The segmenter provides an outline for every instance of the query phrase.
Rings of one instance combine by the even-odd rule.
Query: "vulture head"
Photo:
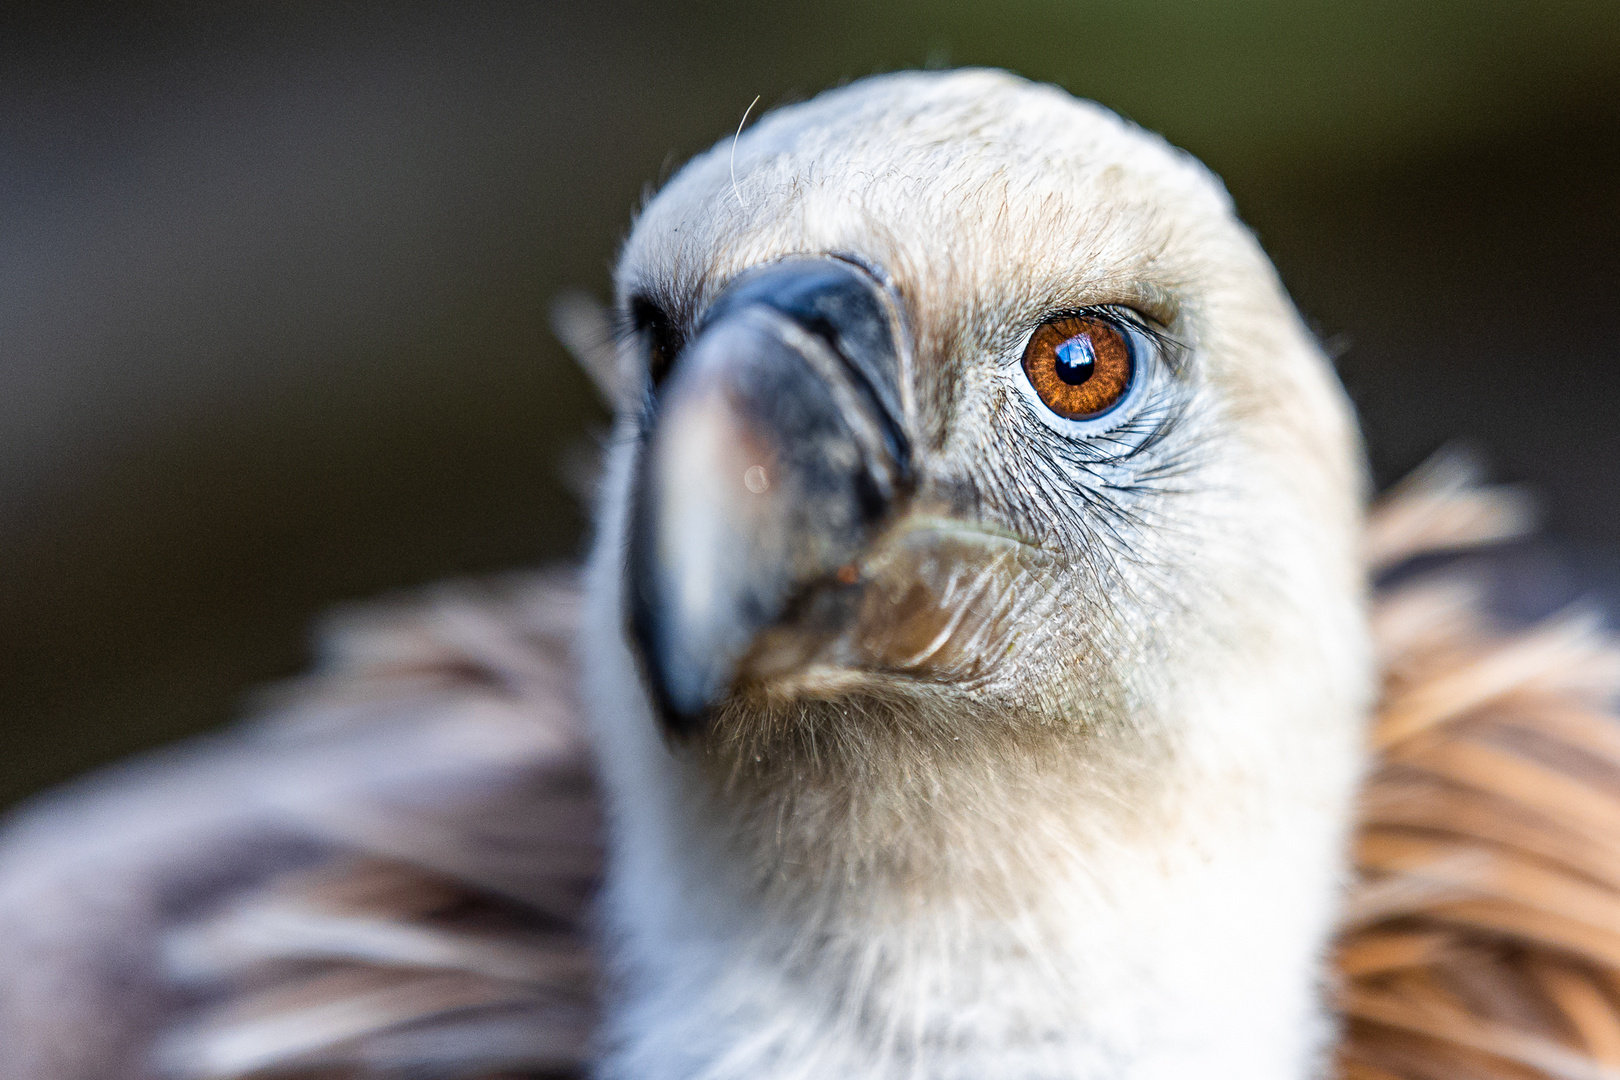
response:
[[[1098,107],[997,72],[874,77],[774,113],[686,165],[640,214],[617,267],[619,409],[589,586],[591,611],[581,653],[614,834],[605,905],[613,992],[602,1071],[609,1078],[1299,1076],[1329,1035],[1318,999],[1371,683],[1361,604],[1362,459],[1349,408],[1327,362],[1219,183],[1196,161]]]

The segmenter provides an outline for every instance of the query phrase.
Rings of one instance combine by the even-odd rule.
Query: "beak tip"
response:
[[[683,649],[672,647],[663,635],[638,634],[644,666],[644,680],[667,728],[676,733],[687,733],[702,727],[716,702],[722,698],[725,690],[720,672]]]
[[[701,623],[670,594],[669,576],[661,571],[663,567],[641,565],[642,560],[634,561],[630,576],[634,585],[630,597],[628,629],[638,655],[644,683],[667,728],[680,734],[697,729],[728,688],[731,664],[727,662],[728,651],[714,637],[714,628]]]

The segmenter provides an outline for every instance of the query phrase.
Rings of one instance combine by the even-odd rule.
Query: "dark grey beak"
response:
[[[839,258],[802,258],[744,273],[712,305],[698,333],[677,359],[655,403],[637,479],[629,542],[629,623],[655,697],[674,730],[692,729],[729,691],[759,632],[795,614],[810,593],[849,587],[854,561],[909,484],[911,455],[900,408],[901,324],[891,298],[869,272]]]

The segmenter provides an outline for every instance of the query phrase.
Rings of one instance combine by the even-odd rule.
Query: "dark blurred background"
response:
[[[1473,441],[1502,474],[1540,489],[1552,526],[1594,567],[1614,560],[1620,520],[1620,3],[1134,0],[686,5],[603,0],[589,4],[49,4],[0,7],[0,805],[99,762],[227,720],[247,688],[302,665],[311,618],[334,603],[441,578],[573,557],[583,549],[584,516],[565,476],[606,416],[547,329],[547,301],[566,286],[607,294],[609,262],[643,191],[685,157],[733,131],[750,100],[784,104],[851,77],[905,66],[987,64],[1007,67],[1100,100],[1195,152],[1221,173],[1302,307],[1333,347],[1362,413],[1379,479],[1387,482],[1447,440]]]

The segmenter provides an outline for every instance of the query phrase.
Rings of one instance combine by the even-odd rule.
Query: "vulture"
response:
[[[611,1080],[1299,1078],[1620,1078],[1620,656],[1594,612],[1503,603],[1531,516],[1524,496],[1443,455],[1372,505],[1357,423],[1330,364],[1219,182],[1196,161],[1100,107],[996,71],[873,76],[773,113],[688,163],[642,210],[621,251],[612,316],[565,304],[558,324],[615,405],[588,565],[440,586],[333,615],[313,674],[267,693],[247,724],[106,770],[15,811],[0,834],[0,1062],[16,1080],[589,1077]]]

